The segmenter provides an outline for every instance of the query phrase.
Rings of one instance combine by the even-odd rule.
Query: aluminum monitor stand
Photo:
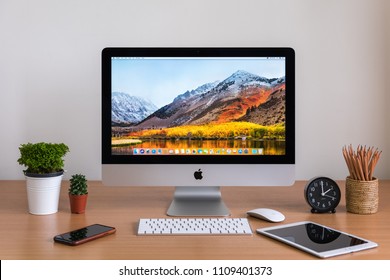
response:
[[[173,200],[167,212],[167,216],[229,216],[230,212],[223,201],[221,195],[220,187],[176,187]]]

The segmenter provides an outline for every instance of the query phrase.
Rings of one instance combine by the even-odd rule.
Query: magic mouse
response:
[[[285,221],[285,216],[281,213],[275,210],[266,208],[259,208],[248,211],[247,214],[250,216],[264,220],[271,222],[282,222],[284,219]]]

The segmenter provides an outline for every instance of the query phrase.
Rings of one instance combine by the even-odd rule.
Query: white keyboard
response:
[[[251,235],[252,231],[247,218],[162,218],[158,219],[139,219],[138,235]]]

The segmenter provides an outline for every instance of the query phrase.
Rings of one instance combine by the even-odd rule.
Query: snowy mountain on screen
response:
[[[221,82],[216,82],[203,85],[194,90],[188,91],[178,96],[169,104],[162,107],[156,111],[137,125],[138,128],[163,127],[172,127],[186,125],[200,125],[210,123],[219,123],[233,121],[240,119],[246,114],[248,109],[253,109],[266,102],[273,91],[279,90],[284,87],[284,77],[268,79],[242,70],[238,70]],[[283,98],[278,100],[283,102]],[[260,125],[263,122],[259,121]]]
[[[112,92],[112,124],[126,123],[131,124],[137,123],[141,121],[154,112],[158,109],[153,103],[144,99],[140,97],[132,96],[126,93],[118,92]]]
[[[189,99],[190,97],[208,92],[210,90],[216,86],[219,82],[220,81],[214,81],[216,82],[208,83],[204,84],[193,90],[189,90],[184,93],[177,96],[173,101],[173,102],[177,102],[183,100]]]
[[[222,90],[227,91],[230,93],[237,93],[245,87],[253,86],[264,87],[271,87],[272,80],[253,74],[243,70],[239,70],[233,73],[233,74],[217,85],[216,89],[220,91]]]

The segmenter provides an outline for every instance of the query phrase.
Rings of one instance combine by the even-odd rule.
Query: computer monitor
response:
[[[229,212],[221,197],[220,186],[281,186],[292,185],[295,179],[295,55],[292,48],[132,48],[105,48],[102,52],[102,181],[107,186],[175,186],[174,200],[166,213],[171,216],[227,216]]]

